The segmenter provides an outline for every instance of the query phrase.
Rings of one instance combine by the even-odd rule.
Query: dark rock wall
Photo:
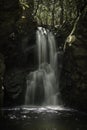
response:
[[[29,8],[23,10],[21,5],[19,2],[19,0],[0,0],[0,52],[2,56],[3,54],[4,59],[4,61],[2,60],[0,59],[0,100],[0,106],[2,103],[1,104],[3,97],[2,85],[4,85],[4,101],[5,105],[17,105],[24,102],[24,96],[22,92],[25,92],[26,86],[25,80],[26,70],[28,66],[26,66],[26,64],[30,65],[30,68],[34,67],[35,63],[34,55],[35,51],[35,38],[36,28],[36,24],[33,20],[33,7],[34,9],[33,1],[31,0],[29,2]],[[3,70],[2,72],[2,67],[4,67],[4,62],[5,60],[5,66],[6,64],[5,75],[4,74]],[[4,77],[4,81],[2,81],[2,77]],[[23,14],[26,17],[24,18],[23,19]],[[4,75],[2,76],[1,77],[1,72]]]
[[[25,99],[26,84],[26,73],[27,75],[26,71],[17,69],[12,70],[14,69],[11,70],[7,73],[6,74],[4,78],[4,88],[5,86],[4,93],[4,106],[11,106],[22,105],[20,104],[24,105]]]
[[[3,94],[4,96],[3,91],[5,90],[2,90],[3,86],[3,80],[5,68],[6,58],[8,57],[7,52],[11,52],[9,51],[13,48],[9,48],[8,50],[9,43],[11,43],[10,40],[11,35],[14,33],[15,24],[19,17],[20,13],[19,1],[17,0],[11,1],[13,0],[1,0],[0,3],[0,106],[2,106],[3,102]],[[5,47],[5,51],[4,49]]]
[[[14,49],[15,51],[17,49],[16,44],[18,43],[15,43],[15,38],[16,40],[15,35],[17,30],[16,27],[16,23],[19,19],[21,14],[21,7],[19,6],[19,2],[18,0],[10,1],[12,0],[8,0],[4,1],[6,0],[1,0],[0,3],[0,52],[4,55],[5,59],[5,64],[7,60],[8,62],[10,58],[7,57],[11,57],[12,54],[14,54]]]
[[[3,99],[4,95],[3,84],[3,78],[5,70],[4,58],[2,54],[0,54],[0,108],[3,104]]]
[[[21,4],[20,5],[19,0],[13,0],[15,1],[9,0],[1,0],[0,3],[0,52],[5,56],[5,60],[6,66],[10,68],[14,66],[22,66],[27,61],[25,60],[28,55],[29,49],[32,43],[33,44],[35,42],[35,38],[36,24],[33,19],[33,1],[29,1],[29,8],[23,10]],[[24,15],[24,19],[23,17]]]
[[[75,36],[75,38],[71,44],[67,43],[63,59],[63,67],[61,75],[61,79],[60,88],[62,94],[62,98],[65,104],[67,105],[75,108],[87,110],[87,9],[82,15],[79,20],[77,24],[77,26],[74,32],[73,36]]]

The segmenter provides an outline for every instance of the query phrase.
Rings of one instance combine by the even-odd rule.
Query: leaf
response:
[[[20,3],[24,11],[26,9],[24,8],[29,8],[29,6],[26,1],[22,0],[20,0]]]

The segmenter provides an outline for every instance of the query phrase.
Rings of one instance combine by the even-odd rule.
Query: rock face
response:
[[[32,12],[33,10],[33,1],[30,0],[29,3],[29,9],[22,10],[22,7],[18,0],[13,0],[15,1],[10,0],[6,0],[6,1],[1,0],[0,3],[0,52],[5,56],[5,60],[6,66],[10,68],[14,66],[21,66],[27,61],[26,56],[28,57],[31,46],[34,42],[36,23],[34,23],[33,18]]]
[[[0,54],[0,108],[3,104],[3,98],[4,94],[3,89],[3,79],[5,68],[4,59],[2,54]]]
[[[32,64],[34,64],[34,60],[35,60],[32,55],[35,51],[35,40],[34,36],[36,31],[36,23],[33,22],[33,17],[32,13],[33,9],[33,1],[31,0],[29,2],[29,9],[25,10],[25,12],[23,12],[21,4],[20,5],[19,0],[0,0],[0,53],[4,55],[5,62],[6,68],[4,81],[4,85],[5,89],[4,88],[5,96],[4,95],[5,102],[6,104],[10,104],[14,102],[14,104],[16,104],[16,100],[14,99],[19,99],[21,100],[20,102],[18,101],[19,104],[22,100],[20,98],[22,97],[20,96],[22,92],[21,91],[24,83],[21,74],[19,72],[20,68],[21,68],[25,67],[26,63],[30,64],[31,66],[29,67],[32,67]],[[2,77],[1,75],[0,77],[0,105],[2,101],[1,97],[2,98],[3,97],[2,94]],[[3,66],[4,68],[4,62],[2,61],[4,60],[0,61],[0,67]],[[0,76],[2,70],[2,75],[3,73],[2,68],[0,68]],[[17,72],[14,72],[14,68],[18,69],[16,70],[15,71]],[[23,19],[23,14],[26,17],[24,18]]]
[[[15,28],[15,23],[17,19],[19,16],[19,4],[18,0],[14,0],[14,1],[9,0],[5,1],[1,0],[0,3],[0,39],[1,39],[3,40],[1,41],[6,40],[2,38],[4,37],[5,39],[6,37],[7,35],[7,37],[13,32],[14,26]]]
[[[81,109],[87,110],[87,14],[87,10],[83,13],[85,14],[81,16],[77,24],[76,30],[75,30],[73,35],[74,37],[73,43],[72,41],[71,44],[67,43],[66,46],[63,62],[63,67],[61,75],[61,80],[60,87],[62,95],[62,98],[67,105],[78,108],[78,109],[82,108]]]
[[[5,52],[4,47],[7,48],[5,47],[9,45],[9,40],[10,42],[9,38],[11,34],[12,34],[15,27],[15,23],[19,16],[19,11],[20,13],[19,8],[19,1],[17,0],[11,1],[13,0],[7,0],[5,1],[1,0],[0,3],[0,106],[2,106],[3,102],[3,92],[2,88],[3,84],[3,78],[5,69],[4,58],[6,61],[6,50]],[[9,49],[11,49],[10,47]]]
[[[8,57],[8,55],[12,55],[13,54],[15,49],[16,49],[16,44],[14,39],[15,39],[16,23],[20,16],[21,10],[19,6],[19,2],[18,0],[10,1],[12,0],[7,0],[5,1],[1,0],[0,3],[0,51],[5,57],[5,61]],[[5,62],[6,64],[6,61]]]
[[[24,70],[14,69],[13,71],[13,69],[7,73],[6,74],[4,78],[4,87],[5,85],[4,94],[4,105],[7,106],[21,105],[22,104],[23,105],[25,99],[24,96],[25,98],[24,94],[25,96],[26,81],[26,71]]]

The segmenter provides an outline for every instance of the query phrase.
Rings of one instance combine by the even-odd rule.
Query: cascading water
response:
[[[57,66],[57,59],[56,44],[54,36],[51,31],[44,29],[46,28],[39,27],[36,33],[36,38],[38,57],[38,69],[35,71],[30,73],[27,77],[27,87],[25,99],[25,104],[27,105],[31,104],[32,105],[38,104],[39,105],[57,105],[59,103],[58,96],[59,93],[58,90]]]

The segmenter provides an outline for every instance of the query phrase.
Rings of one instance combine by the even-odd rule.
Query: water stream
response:
[[[37,104],[44,105],[58,105],[60,101],[58,99],[59,92],[58,88],[59,82],[57,76],[58,78],[57,63],[57,58],[56,43],[54,35],[48,30],[44,28],[40,27],[39,27],[36,33],[37,52],[38,62],[38,69],[35,71],[30,73],[27,77],[27,86],[25,100],[25,104],[27,105],[31,104],[33,105]]]

